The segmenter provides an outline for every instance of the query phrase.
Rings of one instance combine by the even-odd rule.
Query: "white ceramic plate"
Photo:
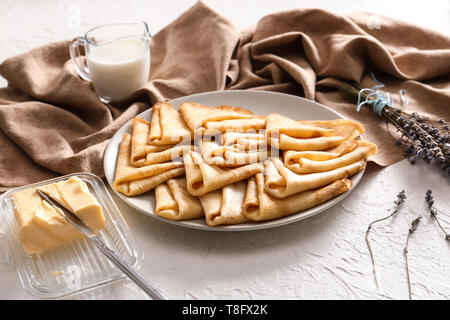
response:
[[[214,91],[186,96],[170,101],[177,110],[180,104],[186,102],[194,102],[210,106],[225,105],[238,106],[249,110],[258,115],[267,115],[271,113],[278,113],[293,119],[312,120],[330,120],[343,118],[340,114],[318,103],[306,99],[291,95],[265,91],[247,90],[233,90],[229,91]],[[355,175],[351,178],[353,185],[349,191],[320,205],[305,211],[275,220],[264,222],[251,222],[234,225],[209,227],[203,219],[199,219],[184,221],[174,221],[160,217],[154,213],[155,203],[154,192],[150,191],[140,196],[128,197],[116,191],[113,186],[118,149],[124,133],[131,132],[131,121],[129,121],[114,135],[104,153],[104,169],[106,178],[111,187],[124,201],[144,214],[165,222],[185,227],[199,229],[217,231],[243,231],[270,228],[295,222],[315,215],[340,202],[353,190],[362,178],[364,170]],[[150,109],[136,116],[150,121],[152,112]]]

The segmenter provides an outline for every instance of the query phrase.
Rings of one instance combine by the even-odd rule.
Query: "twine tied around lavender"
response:
[[[393,107],[393,100],[388,91],[386,95],[381,91],[376,89],[385,87],[385,85],[377,80],[372,72],[370,73],[372,80],[377,84],[371,88],[364,88],[359,91],[358,95],[358,99],[356,107],[356,111],[359,112],[362,106],[366,104],[372,105],[374,113],[381,117],[383,115],[383,111],[386,106]],[[406,90],[399,90],[399,94],[402,106],[401,109],[404,109],[408,103],[407,99],[403,96]],[[364,100],[362,102],[362,96],[364,96]]]

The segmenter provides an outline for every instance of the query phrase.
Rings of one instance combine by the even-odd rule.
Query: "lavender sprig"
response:
[[[383,108],[382,115],[386,121],[389,133],[395,141],[395,143],[403,148],[404,153],[408,158],[411,164],[415,164],[417,160],[422,159],[427,163],[433,161],[438,162],[448,177],[450,177],[450,124],[442,118],[435,120],[420,115],[416,112],[408,113],[397,107],[387,105]],[[360,88],[353,84],[345,83],[338,88],[342,91],[346,93],[356,100],[360,92]],[[361,97],[363,100],[368,98],[367,93],[361,92]],[[397,130],[394,135],[389,128],[389,124]]]
[[[445,236],[446,241],[450,241],[450,236],[442,226],[438,218],[437,214],[437,210],[435,206],[434,205],[434,200],[431,189],[426,190],[426,194],[425,199],[427,203],[430,210],[430,214],[433,219],[435,219],[440,229],[441,229]]]
[[[397,195],[397,199],[394,201],[395,205],[395,206],[392,213],[385,217],[380,219],[378,219],[370,223],[366,231],[365,238],[366,243],[369,251],[372,263],[374,279],[378,290],[379,286],[376,274],[375,264],[374,257],[368,236],[371,229],[374,224],[382,221],[388,219],[396,214],[406,199],[405,190],[401,190]]]
[[[412,298],[412,292],[411,285],[409,268],[408,261],[408,247],[409,241],[411,234],[415,232],[422,217],[420,216],[419,216],[411,222],[411,226],[409,230],[407,238],[406,243],[404,250],[406,265],[407,275],[409,291],[409,295],[410,301]]]

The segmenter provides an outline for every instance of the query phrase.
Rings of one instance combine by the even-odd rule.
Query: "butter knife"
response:
[[[139,273],[136,271],[116,253],[105,245],[101,239],[94,233],[92,229],[87,226],[84,222],[71,212],[62,206],[46,193],[36,188],[36,191],[42,199],[46,201],[51,205],[61,210],[67,221],[75,227],[87,238],[112,262],[144,291],[151,297],[156,300],[168,300],[167,296]]]

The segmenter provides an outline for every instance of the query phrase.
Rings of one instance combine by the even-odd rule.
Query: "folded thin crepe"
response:
[[[361,160],[365,160],[376,153],[377,149],[376,145],[364,140],[356,141],[357,146],[354,150],[328,160],[311,160],[300,154],[303,152],[289,151],[285,152],[284,157],[284,163],[287,168],[296,173],[303,174],[329,171],[346,166]],[[337,152],[331,152],[326,155],[333,156],[337,154]]]
[[[190,102],[180,104],[180,111],[184,120],[190,129],[197,135],[212,135],[226,131],[228,125],[230,129],[237,128],[243,130],[252,129],[256,130],[265,127],[265,119],[255,115],[249,111],[238,107],[226,106],[211,107],[202,105],[197,103]]]
[[[247,179],[257,173],[264,169],[262,163],[255,163],[234,168],[221,168],[209,165],[202,158],[199,153],[192,151],[186,154],[185,154],[183,159],[186,172],[187,188],[190,194],[196,196],[201,196],[207,193],[221,188],[227,185],[243,180]]]
[[[216,121],[209,121],[205,123],[205,128],[207,132],[223,132],[241,130],[259,130],[265,128],[266,121],[264,116],[254,116],[254,118],[248,119],[235,119]]]
[[[285,198],[291,195],[308,190],[311,190],[331,183],[338,180],[350,177],[365,168],[366,164],[364,160],[359,161],[330,171],[324,172],[305,174],[297,174],[286,168],[281,160],[277,158],[272,158],[265,162],[265,182],[264,187],[266,192],[272,196],[278,198]]]
[[[284,119],[284,121],[279,121],[278,120],[285,117],[278,115],[275,118],[280,124],[270,129],[267,129],[268,141],[273,147],[283,150],[310,151],[316,151],[325,150],[336,146],[347,140],[356,138],[364,131],[364,127],[359,123],[355,121],[342,119],[327,121],[302,121],[290,120],[301,126],[303,130],[295,131],[295,128],[291,128],[292,123],[286,126],[289,130],[284,130],[281,126],[284,122],[288,123],[289,118]],[[270,114],[266,119],[270,119]],[[311,129],[313,127],[317,128],[315,130]]]
[[[134,166],[131,162],[131,138],[130,134],[126,133],[119,147],[115,176],[114,186],[116,190],[128,196],[133,196],[141,194],[153,189],[160,184],[171,178],[183,175],[185,171],[182,162],[169,162],[145,166],[139,168]]]
[[[156,146],[148,144],[150,128],[150,123],[144,119],[134,118],[132,122],[131,151],[131,163],[135,166],[140,167],[152,164],[156,164],[174,160],[182,156],[186,152],[193,150],[195,147],[190,145],[190,137],[187,141],[187,145],[183,144],[184,141],[176,145],[160,145]]]
[[[247,181],[241,181],[225,186],[221,189],[210,192],[200,197],[200,201],[206,218],[206,223],[211,226],[237,224],[249,221],[242,213],[245,196],[246,193]]]
[[[257,221],[270,220],[279,218],[311,208],[323,203],[349,190],[353,183],[347,179],[337,180],[326,186],[313,190],[301,192],[282,199],[278,199],[272,196],[265,191],[265,183],[263,173],[258,173],[248,180],[246,195],[243,208],[243,214],[251,220]]]
[[[201,143],[201,154],[203,159],[207,164],[216,166],[225,167],[233,167],[245,165],[263,161],[270,156],[270,150],[265,149],[248,151],[237,148],[233,146],[225,146],[221,145],[215,141],[211,141],[203,140]]]
[[[226,132],[222,134],[222,145],[228,146],[242,150],[251,151],[265,149],[267,149],[267,144],[264,133],[248,132],[244,132],[232,131],[230,132]]]
[[[358,145],[357,141],[353,139],[345,141],[337,146],[326,150],[320,151],[296,151],[288,150],[284,152],[284,161],[286,165],[292,165],[296,163],[298,159],[305,158],[310,160],[319,161],[324,161],[336,158],[354,150]]]
[[[323,136],[330,136],[333,134],[333,130],[328,128],[322,128],[322,127],[305,124],[300,121],[292,119],[282,115],[278,114],[269,114],[266,118],[266,130],[269,137],[278,135],[285,134],[291,137],[300,138],[309,138]]]
[[[190,151],[196,149],[191,145],[176,145],[171,148],[160,152],[148,153],[145,160],[142,165],[143,166],[162,163],[170,161],[174,161],[182,157],[186,153]]]
[[[130,157],[131,163],[137,166],[141,166],[145,165],[147,154],[166,150],[170,148],[170,145],[164,146],[152,146],[148,145],[148,138],[150,130],[150,123],[144,119],[138,118],[134,118],[132,121],[131,149],[131,153]]]
[[[156,214],[162,217],[173,220],[186,220],[204,217],[203,209],[198,198],[188,194],[185,176],[173,179],[170,179],[165,183],[159,185],[155,188]]]
[[[164,102],[160,103],[156,103],[152,108],[152,114],[150,130],[148,138],[148,145],[171,145],[183,142],[183,144],[189,144],[193,137],[193,133],[186,124],[181,114],[168,103]]]

